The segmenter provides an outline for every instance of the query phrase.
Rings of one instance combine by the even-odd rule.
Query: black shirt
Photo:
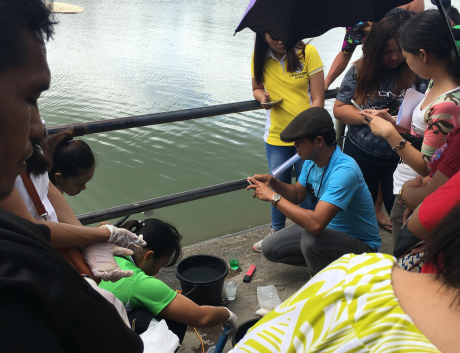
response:
[[[0,347],[2,352],[100,352],[143,352],[143,344],[139,336],[124,324],[116,310],[110,303],[95,291],[91,287],[49,244],[50,232],[49,227],[34,224],[0,208]]]

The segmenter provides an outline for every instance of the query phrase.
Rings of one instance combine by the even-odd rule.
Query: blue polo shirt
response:
[[[378,251],[380,247],[381,241],[372,198],[359,167],[353,158],[341,152],[340,148],[336,145],[336,149],[333,154],[324,176],[319,194],[317,194],[324,168],[319,168],[310,160],[305,160],[298,182],[305,187],[307,182],[311,183],[320,201],[327,202],[341,208],[336,216],[332,219],[327,228],[334,229],[350,235],[362,241],[372,248]],[[306,180],[309,171],[308,181]]]

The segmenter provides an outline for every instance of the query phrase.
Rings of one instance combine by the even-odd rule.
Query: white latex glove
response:
[[[123,271],[118,265],[114,258],[114,255],[123,255],[128,256],[133,255],[133,251],[129,249],[124,248],[112,243],[103,242],[101,243],[97,243],[85,245],[81,247],[82,252],[86,262],[95,277],[103,279],[105,281],[110,281],[115,282],[122,278],[133,276],[133,271]]]
[[[129,327],[131,328],[125,308],[120,300],[115,297],[113,293],[107,291],[102,288],[98,287],[96,283],[93,279],[85,277],[85,279],[92,287],[95,290],[114,306],[125,324]]]
[[[227,332],[227,336],[231,336],[236,328],[237,322],[237,316],[231,311],[227,308],[226,308],[228,311],[230,315],[229,319],[226,322],[225,320],[224,326],[229,324],[230,328]]]
[[[100,227],[106,227],[111,233],[109,239],[107,242],[116,244],[124,248],[127,248],[131,250],[136,253],[142,250],[142,247],[147,245],[145,241],[142,238],[142,236],[139,237],[135,234],[131,232],[126,229],[114,227],[114,226],[109,224],[105,224]]]

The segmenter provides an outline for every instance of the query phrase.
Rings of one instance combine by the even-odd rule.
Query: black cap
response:
[[[302,138],[302,137],[321,136],[330,131],[334,130],[334,126],[332,120],[332,118],[326,109],[319,107],[312,107],[297,115],[289,124],[280,135],[280,139],[285,143],[293,142]]]

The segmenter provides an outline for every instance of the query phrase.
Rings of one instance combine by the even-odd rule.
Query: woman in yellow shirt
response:
[[[267,117],[264,138],[269,170],[270,172],[297,153],[293,143],[285,143],[281,141],[279,135],[292,120],[301,112],[313,106],[324,107],[325,95],[323,65],[316,49],[310,44],[306,45],[301,41],[287,53],[282,42],[273,40],[268,33],[257,33],[251,68],[252,74],[252,85],[254,98],[261,103],[265,103],[281,99],[281,102],[273,106],[264,106]],[[276,208],[272,208],[272,232],[284,229],[286,217]],[[291,183],[292,167],[280,175],[278,179],[286,183]],[[302,170],[303,159],[295,164],[296,179]],[[253,247],[255,251],[260,252],[262,242],[257,242]],[[309,207],[305,203],[304,207]]]

